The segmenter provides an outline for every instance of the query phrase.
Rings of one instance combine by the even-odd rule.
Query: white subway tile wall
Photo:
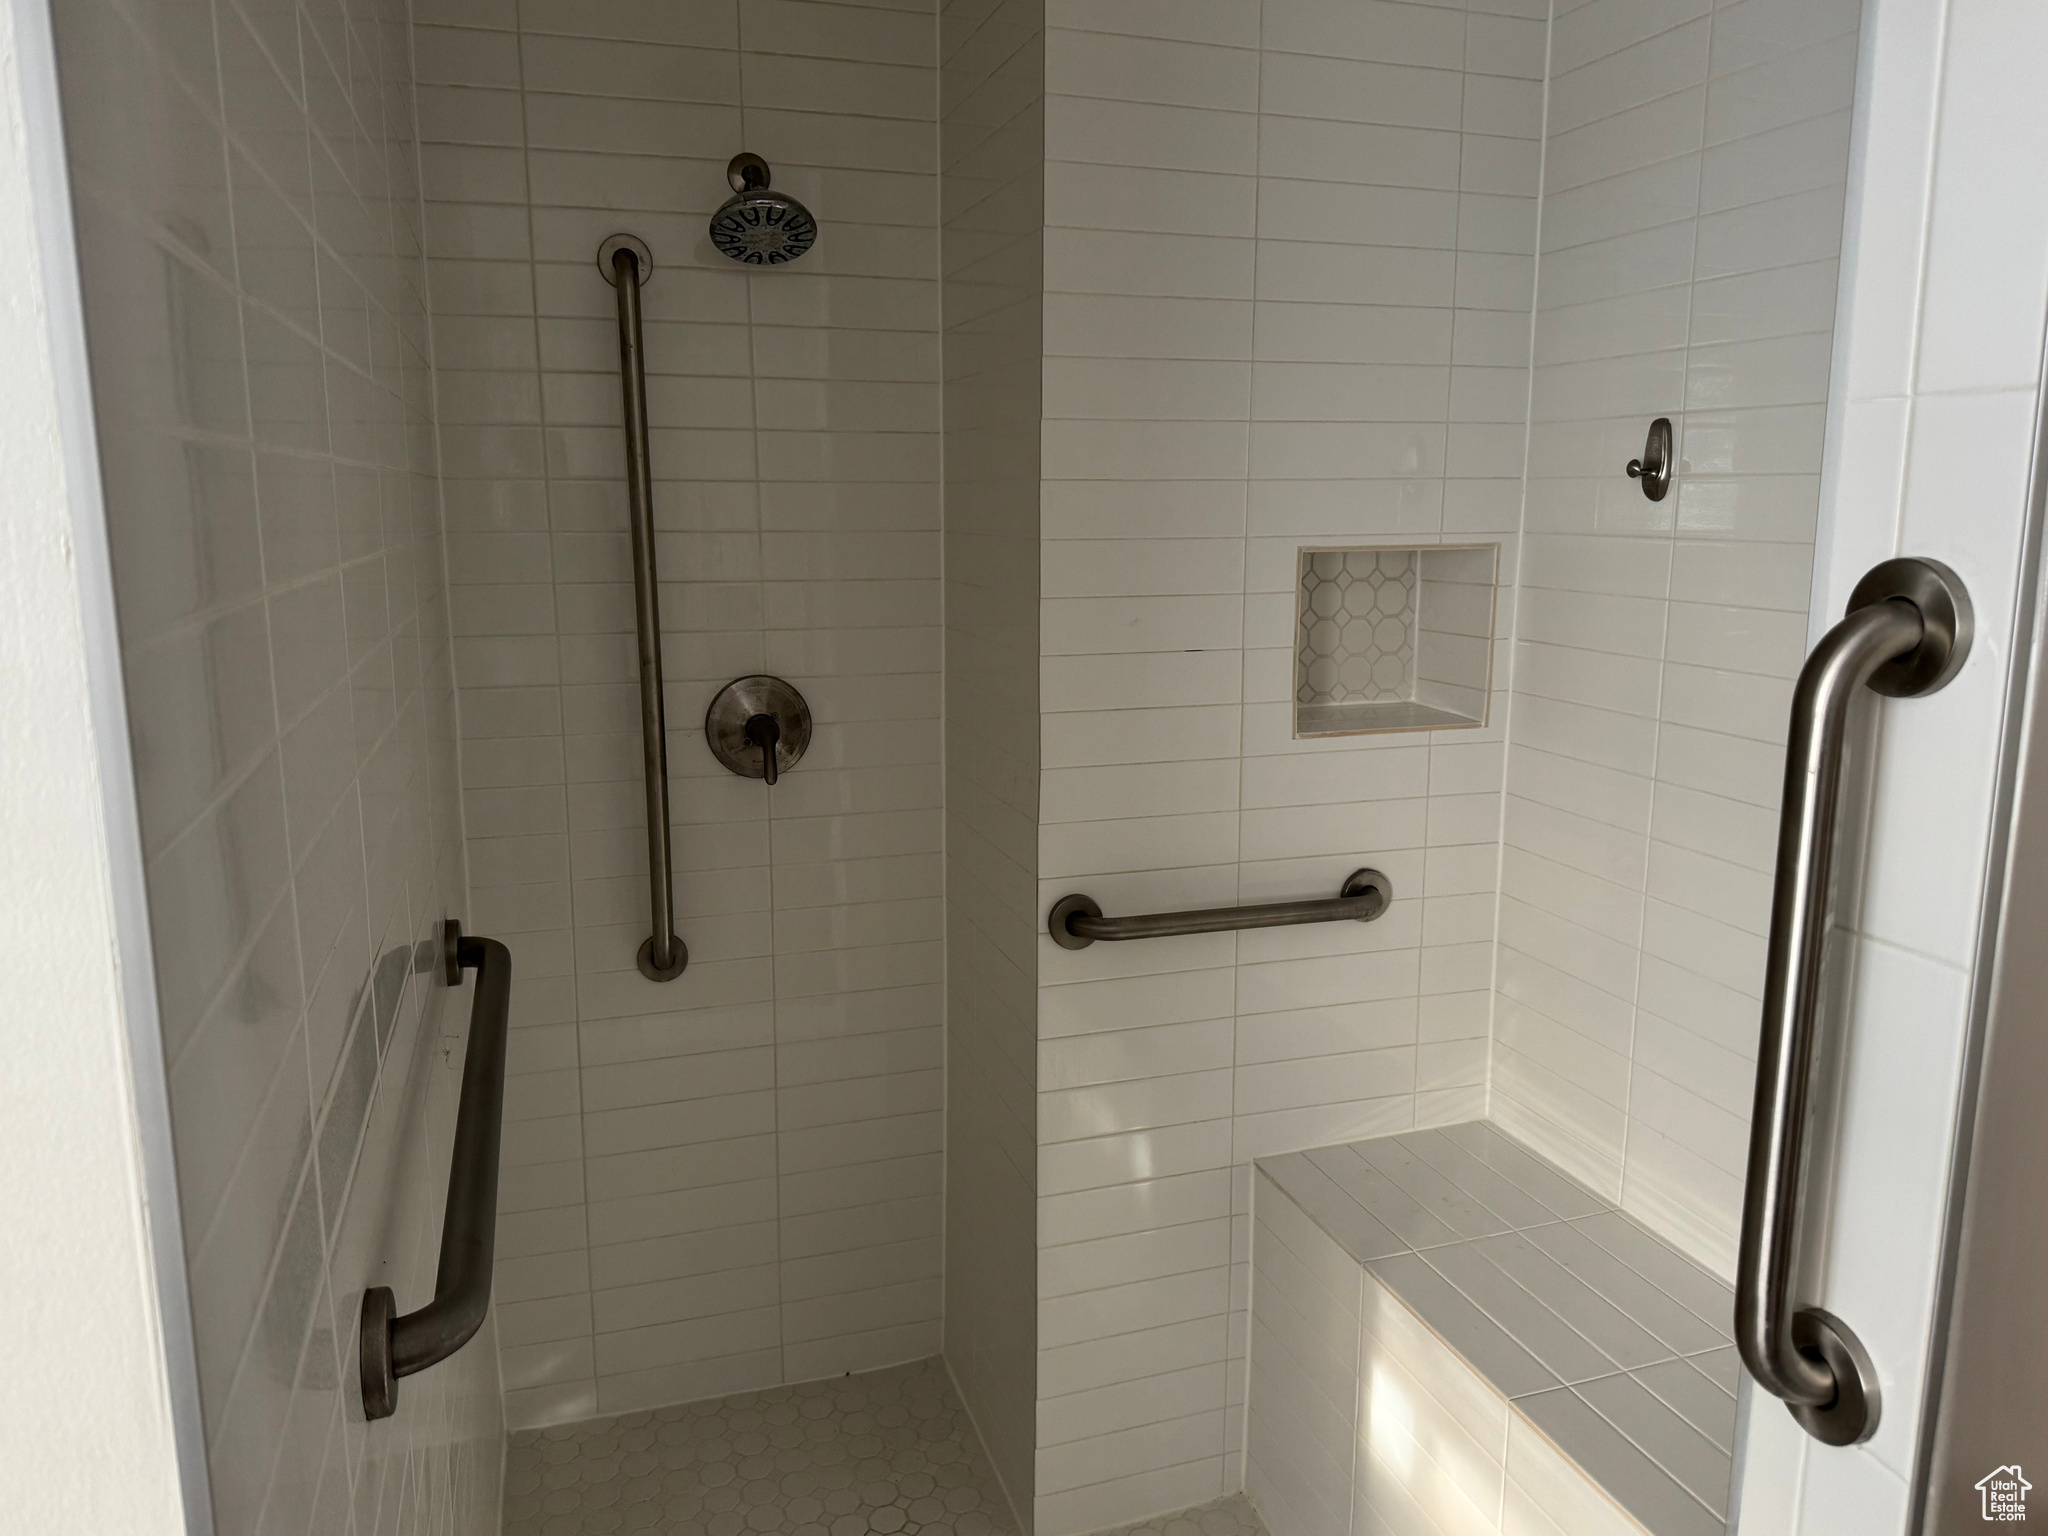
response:
[[[1543,7],[1503,0],[1475,8],[1285,0],[1176,6],[1058,0],[1047,14],[1040,906],[1082,889],[1116,913],[1332,893],[1361,864],[1392,875],[1397,901],[1379,922],[1058,950],[1039,934],[1039,1534],[1063,1536],[1209,1500],[1241,1479],[1251,1157],[1484,1113],[1504,710],[1486,730],[1295,741],[1297,552],[1304,546],[1500,541],[1511,573],[1523,459],[1545,31]]]
[[[1039,546],[1044,187],[1043,0],[953,0],[940,11],[940,205],[945,333],[946,915],[947,1047],[945,1356],[1015,1510],[1030,1520],[1036,1448],[1037,902],[1039,796]]]
[[[214,1519],[219,1536],[496,1532],[503,1444],[493,1331],[432,1373],[405,1382],[395,1418],[366,1426],[356,1399],[355,1325],[365,1284],[390,1284],[408,1309],[430,1297],[468,992],[449,995],[414,958],[444,914],[460,913],[465,890],[408,22],[403,3],[215,5],[73,0],[54,9],[134,763]]]
[[[1491,1114],[1701,1260],[1733,1272],[1787,706],[1805,646],[1860,9],[1856,0],[1616,0],[1557,8],[1552,34],[1528,488],[1508,765]],[[1673,419],[1679,461],[1672,495],[1654,504],[1621,472],[1658,414]]]
[[[654,0],[422,0],[416,31],[475,913],[519,963],[497,1296],[509,1421],[520,1426],[575,1420],[918,1359],[939,1349],[942,1071],[941,670],[934,24],[931,6],[760,0],[681,5]],[[681,979],[651,984],[634,967],[649,915],[613,291],[595,266],[599,242],[621,229],[646,240],[655,266],[643,296],[680,933],[692,956]],[[731,678],[766,670],[804,691],[818,726],[805,762],[772,790],[721,769],[703,745],[704,705]],[[706,228],[738,150],[759,152],[823,229],[800,266],[753,273],[714,252]]]

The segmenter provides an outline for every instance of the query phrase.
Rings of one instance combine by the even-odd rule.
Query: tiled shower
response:
[[[414,17],[427,270],[436,301],[436,362],[473,924],[512,939],[520,968],[507,1137],[498,1315],[508,1422],[524,1427],[898,1363],[940,1348],[944,1022],[940,411],[932,17],[913,9],[807,6],[513,4],[419,6]],[[634,967],[647,924],[646,862],[614,298],[595,262],[599,243],[621,228],[646,240],[655,264],[645,290],[650,445],[663,610],[682,977],[654,987]],[[765,671],[798,681],[818,723],[803,769],[772,789],[728,774],[703,748],[704,706],[729,679]],[[817,250],[790,270],[749,271],[716,254],[704,228],[743,146],[810,208],[842,210]]]
[[[58,0],[64,87],[217,1530],[227,1532],[495,1532],[508,1432],[520,1437],[940,1358],[1020,1529],[1075,1536],[1209,1503],[1245,1487],[1256,1159],[1484,1117],[1716,1276],[1733,1269],[1788,687],[1805,650],[1860,11],[1850,0],[412,0]],[[509,945],[515,973],[492,1321],[376,1424],[355,1398],[355,1327],[364,1286],[430,1294],[468,997],[448,998],[426,958],[444,916]],[[646,241],[645,343],[682,976],[645,980],[646,865],[617,336],[599,243],[622,231]],[[1362,865],[1392,880],[1381,919],[1067,950],[1045,914],[1074,891],[1116,914],[1325,896]],[[809,756],[774,787],[727,773],[704,748],[703,709],[730,679],[764,672],[800,686],[817,722]],[[705,232],[742,149],[819,218],[818,246],[787,269],[733,266]],[[1677,483],[1661,502],[1622,472],[1657,416],[1675,424]]]

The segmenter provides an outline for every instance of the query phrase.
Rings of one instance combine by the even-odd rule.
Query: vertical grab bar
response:
[[[1852,594],[1845,617],[1824,635],[1801,669],[1792,700],[1738,1266],[1736,1333],[1742,1360],[1757,1383],[1781,1399],[1806,1431],[1831,1446],[1859,1443],[1876,1431],[1880,1408],[1878,1378],[1862,1344],[1843,1322],[1818,1307],[1793,1308],[1799,1205],[1845,733],[1852,702],[1864,685],[1885,696],[1912,697],[1934,692],[1952,678],[1968,654],[1972,622],[1967,592],[1953,572],[1932,561],[1908,558],[1885,561],[1866,574]]]
[[[637,955],[638,970],[651,981],[668,981],[681,974],[687,963],[687,949],[675,934],[660,617],[652,509],[640,289],[653,268],[646,245],[631,235],[613,235],[600,247],[599,268],[616,289],[639,674],[639,697],[646,804],[651,933]]]
[[[367,1287],[362,1298],[358,1347],[360,1386],[366,1420],[390,1417],[396,1410],[398,1379],[433,1366],[459,1350],[481,1328],[491,1298],[512,965],[508,948],[498,940],[465,937],[452,918],[442,926],[443,972],[450,985],[459,984],[464,967],[478,971],[447,1188],[434,1298],[423,1307],[400,1317],[390,1287]]]

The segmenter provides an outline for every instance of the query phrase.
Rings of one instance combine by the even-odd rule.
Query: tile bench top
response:
[[[1489,1122],[1475,1121],[1260,1159],[1256,1166],[1306,1214],[1655,1536],[1714,1536],[1725,1529],[1739,1369],[1732,1339],[1733,1293],[1724,1283]]]

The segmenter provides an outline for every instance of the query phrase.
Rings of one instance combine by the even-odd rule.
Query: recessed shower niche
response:
[[[1314,737],[1381,731],[1458,728],[1485,725],[1489,696],[1499,545],[1484,544],[1395,547],[1302,548],[1298,562],[1294,735]]]

